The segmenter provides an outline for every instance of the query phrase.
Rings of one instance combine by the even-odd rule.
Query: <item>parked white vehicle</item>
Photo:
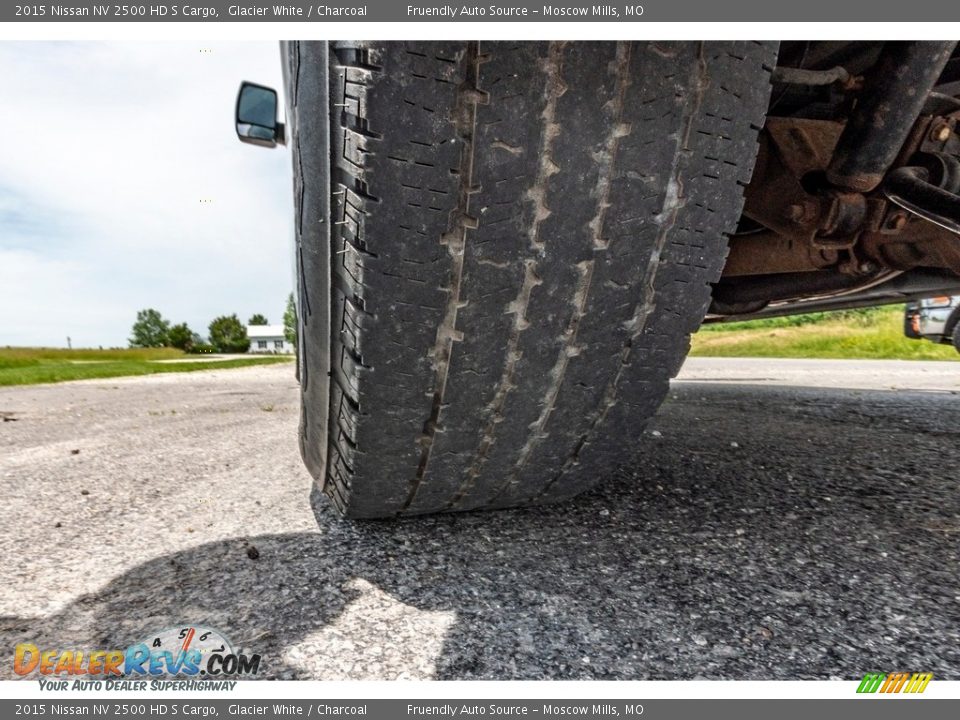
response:
[[[905,317],[905,334],[912,339],[925,339],[936,343],[952,345],[960,352],[960,295],[956,296],[940,296],[910,303],[906,306]]]

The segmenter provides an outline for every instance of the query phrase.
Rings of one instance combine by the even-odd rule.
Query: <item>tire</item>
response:
[[[921,339],[921,335],[914,330],[913,321],[919,312],[919,308],[911,303],[907,303],[904,314],[904,322],[903,331],[905,336],[909,339]]]
[[[663,398],[709,305],[710,284],[720,278],[728,234],[737,224],[767,105],[775,45],[749,42],[663,43],[414,42],[410,43],[303,43],[286,46],[297,216],[302,404],[301,450],[309,470],[342,514],[362,518],[519,506],[568,499],[632,457],[632,444]]]
[[[952,344],[955,349],[960,353],[960,321],[953,327],[952,340]]]

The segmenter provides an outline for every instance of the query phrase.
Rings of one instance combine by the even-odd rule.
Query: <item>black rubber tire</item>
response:
[[[952,344],[955,349],[960,353],[960,321],[954,325],[952,337]]]
[[[755,159],[757,135],[766,111],[776,44],[744,42],[666,43],[413,42],[409,43],[302,43],[287,45],[289,110],[298,212],[303,457],[319,485],[344,515],[365,518],[522,505],[567,499],[633,456],[633,442],[661,402],[710,303],[710,284],[718,279]]]
[[[919,312],[919,307],[913,303],[907,303],[905,307],[903,329],[904,335],[909,339],[921,339],[922,336],[913,329],[913,319]]]

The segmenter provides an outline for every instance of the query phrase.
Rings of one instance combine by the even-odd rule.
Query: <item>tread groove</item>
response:
[[[506,401],[513,386],[513,378],[520,355],[518,349],[522,333],[530,326],[526,314],[532,292],[541,281],[537,274],[537,259],[546,245],[539,235],[542,222],[551,214],[546,202],[550,177],[559,170],[552,157],[552,146],[561,129],[556,120],[557,100],[566,90],[562,77],[564,42],[551,42],[543,67],[546,78],[544,93],[546,97],[542,118],[541,146],[537,177],[526,196],[533,209],[533,219],[528,230],[529,254],[523,261],[524,273],[516,297],[508,306],[507,313],[515,315],[503,360],[503,369],[491,402],[484,411],[486,421],[476,450],[460,485],[449,502],[448,507],[456,507],[469,493],[481,472],[489,451],[496,441],[497,427],[502,418]]]
[[[489,501],[489,505],[494,505],[506,491],[518,484],[518,476],[524,470],[535,448],[546,433],[546,427],[551,417],[563,384],[568,364],[580,351],[577,347],[577,337],[580,325],[587,311],[587,304],[594,271],[594,260],[580,262],[577,267],[580,277],[570,302],[573,308],[570,321],[564,333],[564,340],[550,374],[551,382],[541,403],[541,413],[531,427],[531,432],[520,451],[513,469],[505,481]],[[626,91],[630,83],[630,42],[618,42],[615,61],[616,93],[614,101],[613,118],[604,146],[603,168],[598,177],[594,194],[597,198],[595,213],[589,224],[594,252],[602,252],[609,249],[609,241],[602,239],[613,176],[616,169],[616,158],[621,138],[630,134],[630,127],[622,122]]]
[[[660,210],[656,219],[658,226],[657,238],[642,282],[643,292],[641,301],[636,307],[628,326],[629,336],[623,346],[619,365],[613,376],[609,380],[600,406],[591,413],[593,419],[558,474],[545,484],[543,489],[532,499],[536,500],[545,495],[570,467],[578,463],[580,450],[603,423],[609,410],[616,401],[617,392],[624,370],[628,366],[634,341],[646,331],[648,321],[656,308],[657,298],[656,278],[661,265],[661,259],[671,231],[676,223],[679,211],[685,201],[682,172],[684,151],[689,151],[689,143],[695,117],[702,103],[709,81],[704,53],[704,42],[699,42],[697,49],[697,60],[693,67],[690,80],[693,90],[691,102],[685,104],[682,131],[678,137],[674,160]]]
[[[458,205],[451,212],[449,229],[440,239],[440,244],[445,246],[451,258],[450,285],[446,290],[448,298],[442,321],[438,328],[432,355],[432,361],[436,374],[430,415],[424,423],[420,442],[421,452],[419,463],[405,500],[399,512],[407,510],[413,502],[426,475],[436,434],[440,421],[454,343],[463,338],[456,325],[463,274],[465,247],[469,230],[476,227],[470,216],[470,197],[474,192],[472,183],[476,129],[477,105],[484,99],[478,86],[480,47],[479,40],[468,44],[466,62],[466,78],[458,88],[454,119],[458,134],[463,142],[459,171]]]

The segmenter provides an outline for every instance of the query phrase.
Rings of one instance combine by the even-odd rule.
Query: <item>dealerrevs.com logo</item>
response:
[[[14,672],[22,677],[32,675],[77,678],[78,676],[101,677],[164,677],[177,676],[218,678],[256,675],[259,671],[261,655],[236,652],[227,638],[215,629],[199,626],[186,626],[166,629],[124,649],[42,649],[31,643],[19,643],[14,650]]]

